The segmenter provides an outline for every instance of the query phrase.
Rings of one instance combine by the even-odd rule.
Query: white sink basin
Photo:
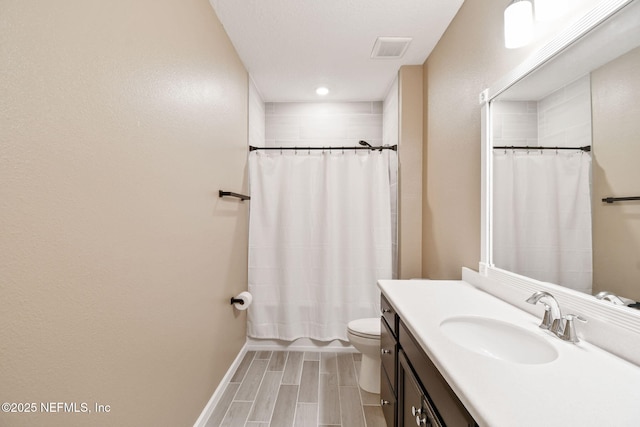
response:
[[[542,364],[551,362],[559,356],[555,348],[544,339],[525,329],[505,322],[489,318],[469,316],[459,316],[446,319],[440,324],[440,328],[444,335],[460,346],[477,353],[497,359],[522,364]]]

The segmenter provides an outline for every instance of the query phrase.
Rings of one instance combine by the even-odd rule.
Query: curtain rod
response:
[[[326,150],[330,151],[335,150],[337,151],[342,150],[370,150],[374,151],[378,150],[380,151],[388,149],[390,150],[397,151],[397,144],[392,146],[381,146],[377,147],[367,146],[349,146],[351,147],[343,146],[321,147],[261,147],[249,146],[249,151],[262,150],[295,150],[299,151],[322,150]]]
[[[589,144],[588,146],[576,147],[553,147],[531,146],[494,146],[493,149],[516,150],[529,150],[533,151],[542,150],[580,150],[586,152],[591,152],[591,147]]]

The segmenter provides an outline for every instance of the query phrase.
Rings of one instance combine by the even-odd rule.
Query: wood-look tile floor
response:
[[[272,351],[249,351],[236,370],[206,425],[212,427],[387,427],[381,409],[379,396],[360,389],[357,381],[361,359],[360,353]]]

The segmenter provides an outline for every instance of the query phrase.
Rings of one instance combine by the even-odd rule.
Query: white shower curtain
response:
[[[331,152],[251,152],[249,158],[251,201],[249,236],[249,290],[253,295],[253,303],[248,312],[248,336],[291,341],[303,337],[326,341],[336,339],[347,340],[346,330],[349,320],[379,316],[379,291],[376,284],[377,279],[390,279],[392,274],[391,216],[389,179],[389,159],[396,156],[388,150],[381,152],[335,150]]]
[[[558,284],[591,294],[592,282],[592,251],[590,183],[591,155],[578,151],[559,151],[549,150],[528,152],[515,150],[494,150],[493,261],[497,267],[540,280]]]

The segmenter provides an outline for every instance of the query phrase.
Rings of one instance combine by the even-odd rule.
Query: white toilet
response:
[[[368,392],[380,394],[380,345],[381,323],[380,318],[365,318],[352,321],[348,323],[347,335],[350,342],[362,355],[362,358],[359,377],[359,387]]]

